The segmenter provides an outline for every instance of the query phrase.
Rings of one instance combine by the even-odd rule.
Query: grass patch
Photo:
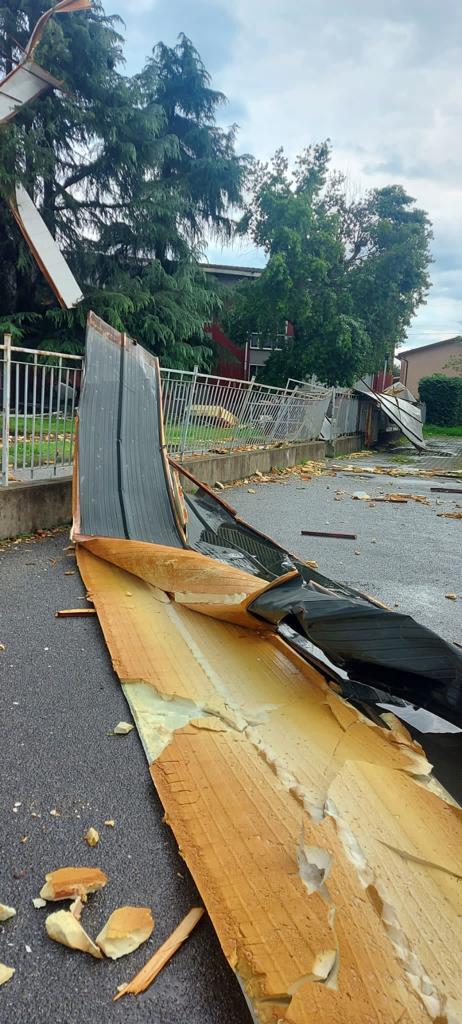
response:
[[[423,433],[424,437],[462,437],[462,425],[452,426],[444,426],[429,424],[425,423],[423,427]]]

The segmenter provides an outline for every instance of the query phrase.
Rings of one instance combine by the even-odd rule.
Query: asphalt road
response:
[[[224,958],[208,917],[202,920],[191,937],[145,994],[112,1002],[117,985],[131,978],[191,907],[202,903],[169,829],[162,821],[163,811],[152,784],[136,729],[127,736],[108,736],[117,721],[131,719],[96,619],[55,619],[56,608],[84,606],[84,589],[73,558],[65,554],[66,532],[49,539],[18,544],[0,554],[0,641],[7,647],[0,655],[0,733],[1,741],[0,810],[0,902],[15,906],[18,916],[0,925],[0,961],[16,968],[15,977],[0,989],[0,1021],[10,1024],[109,1024],[113,1022],[165,1024],[248,1024],[250,1018],[241,990]],[[118,961],[100,961],[53,943],[45,934],[44,922],[48,909],[35,910],[31,899],[39,894],[46,872],[71,863],[99,866],[110,876],[106,888],[90,897],[81,922],[94,937],[114,908],[126,904],[151,906],[156,923],[152,938],[136,952]],[[91,825],[100,830],[100,846],[90,849],[82,837]],[[104,827],[104,819],[115,819],[115,828]],[[66,908],[61,902],[51,909]]]
[[[306,484],[293,475],[287,483],[264,484],[250,483],[242,487],[226,489],[223,496],[245,519],[302,558],[316,560],[322,572],[333,579],[348,583],[408,613],[449,640],[462,642],[462,521],[437,517],[439,512],[462,510],[462,495],[433,494],[429,489],[433,486],[462,487],[461,480],[408,477],[393,478],[383,475],[370,475],[364,478],[343,473],[332,476],[315,477]],[[389,493],[410,493],[429,496],[429,506],[410,501],[406,504],[377,503],[371,508],[369,502],[353,499],[352,494],[361,491],[373,496]],[[357,534],[357,541],[302,537],[301,529],[353,532]],[[459,593],[459,601],[446,600],[445,593]]]
[[[111,1002],[116,986],[131,977],[200,897],[178,853],[171,831],[162,821],[162,808],[152,785],[136,730],[124,738],[107,735],[118,721],[129,717],[127,706],[111,665],[96,619],[55,619],[55,609],[85,605],[81,582],[72,558],[65,554],[66,533],[13,546],[0,553],[0,641],[7,647],[0,655],[0,726],[1,734],[0,821],[1,838],[0,901],[16,906],[18,916],[0,925],[0,961],[17,968],[14,978],[0,990],[0,1020],[13,1024],[85,1024],[152,1022],[161,1024],[249,1024],[250,1017],[238,985],[226,963],[207,917],[185,945],[144,996]],[[436,480],[391,479],[381,475],[363,480],[339,474],[303,483],[295,476],[286,484],[249,485],[227,490],[224,496],[250,522],[305,558],[314,558],[328,575],[349,582],[410,613],[451,640],[461,638],[462,579],[461,551],[462,523],[437,517],[437,512],[462,507],[462,496],[432,495],[430,506],[375,504],[352,500],[353,491],[429,493]],[[90,864],[104,868],[110,879],[104,891],[89,898],[83,921],[91,935],[96,935],[111,911],[123,903],[151,906],[157,923],[150,941],[125,960],[100,962],[52,943],[44,932],[45,911],[32,906],[48,870],[67,864]],[[359,535],[357,542],[300,537],[301,528],[353,531]],[[82,839],[89,825],[100,830],[100,845],[91,850]],[[455,602],[445,599],[446,592],[457,592],[461,599]],[[104,827],[104,819],[115,819],[115,829]]]

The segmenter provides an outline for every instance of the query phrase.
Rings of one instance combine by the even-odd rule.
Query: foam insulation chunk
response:
[[[117,959],[135,950],[150,937],[154,927],[154,921],[150,909],[145,907],[124,906],[113,912],[97,937],[96,942],[106,956],[112,959]]]
[[[103,954],[100,949],[87,934],[80,923],[71,911],[60,910],[49,915],[45,921],[45,927],[48,935],[51,939],[72,949],[88,953],[97,959],[101,959]]]
[[[40,898],[49,901],[56,901],[68,899],[73,899],[78,896],[83,896],[98,891],[105,886],[108,880],[107,875],[98,868],[84,867],[64,867],[45,875],[46,881],[40,892]]]
[[[0,963],[0,987],[5,983],[11,979],[15,972],[15,968],[9,967],[2,963]]]
[[[16,915],[16,910],[12,907],[4,904],[0,904],[0,922],[3,922]]]

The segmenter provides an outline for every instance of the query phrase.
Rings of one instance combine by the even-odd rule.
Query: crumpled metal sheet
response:
[[[128,538],[181,547],[185,544],[174,510],[170,490],[166,485],[167,466],[161,421],[158,361],[130,339],[111,328],[91,313],[88,320],[86,344],[85,377],[80,399],[79,438],[79,494],[80,516],[78,532],[85,535]]]
[[[420,408],[410,402],[393,395],[379,394],[373,391],[364,381],[360,380],[354,384],[354,389],[360,393],[366,395],[377,403],[380,408],[393,423],[398,426],[407,438],[420,450],[426,450],[426,444],[423,438],[421,412]]]
[[[262,1024],[384,1024],[427,1024],[436,1019],[459,1019],[462,1013],[462,984],[459,966],[462,912],[462,813],[434,777],[422,746],[388,710],[386,722],[370,720],[331,687],[322,673],[286,643],[273,626],[248,610],[256,595],[284,589],[277,567],[289,560],[287,585],[300,579],[289,554],[236,519],[230,510],[203,490],[196,513],[212,547],[224,523],[221,550],[246,558],[254,570],[266,564],[268,579],[189,548],[180,540],[181,502],[176,504],[159,432],[150,457],[159,467],[147,490],[139,488],[139,470],[128,476],[123,490],[115,451],[150,425],[158,391],[142,389],[155,379],[155,361],[91,317],[89,346],[102,351],[102,361],[91,359],[90,388],[80,410],[79,495],[75,494],[77,560],[138,729],[167,818],[201,893],[228,962],[239,979],[254,1019]],[[137,530],[130,503],[141,497],[152,533],[162,535],[164,515],[171,515],[173,546],[123,537],[83,536],[81,526],[92,521],[115,530],[121,522]],[[118,397],[126,379],[120,349],[135,367],[133,383],[143,396],[139,416],[118,417]],[[108,493],[98,490],[98,508],[91,508],[91,487],[97,475],[108,481]],[[111,394],[116,404],[115,429],[104,403]],[[144,439],[130,453],[144,465]],[[102,427],[97,463],[89,439],[98,440],[98,426]],[[334,601],[347,599],[338,584]],[[108,500],[119,506],[113,519]],[[100,394],[93,391],[101,369]],[[119,358],[112,360],[108,343]]]

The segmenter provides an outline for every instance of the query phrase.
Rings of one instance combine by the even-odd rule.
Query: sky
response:
[[[239,124],[238,149],[265,160],[282,144],[291,159],[307,145],[330,137],[333,149],[332,167],[346,172],[354,190],[399,183],[430,216],[434,230],[431,292],[408,331],[407,349],[462,333],[462,5],[459,0],[301,0],[183,0],[113,0],[105,0],[106,12],[119,14],[125,21],[127,72],[137,72],[157,40],[173,46],[180,31],[190,37],[212,76],[212,86],[224,92],[230,101],[222,113],[223,124]],[[209,262],[262,265],[262,256],[250,241],[225,249],[209,248]]]

